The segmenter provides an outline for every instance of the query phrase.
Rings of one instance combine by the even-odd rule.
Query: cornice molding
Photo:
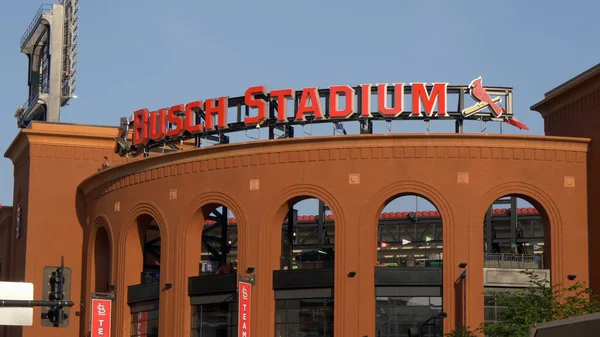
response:
[[[412,158],[519,159],[544,161],[585,162],[590,140],[581,138],[503,135],[455,134],[397,134],[393,135],[362,135],[317,137],[262,141],[215,146],[155,156],[113,166],[87,178],[79,186],[87,200],[131,185],[178,175],[241,167],[327,160],[403,158]]]
[[[78,125],[73,124],[47,123],[35,122],[27,129],[22,129],[17,135],[5,152],[4,157],[9,158],[14,164],[29,145],[34,144],[86,147],[113,147],[117,131],[116,127]]]
[[[600,90],[600,63],[594,67],[568,81],[546,93],[544,99],[530,107],[530,110],[539,112],[544,118],[546,118],[567,106],[585,98],[586,97]]]

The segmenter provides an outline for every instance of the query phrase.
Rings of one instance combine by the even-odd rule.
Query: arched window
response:
[[[229,336],[237,336],[237,295],[236,290],[237,282],[238,242],[238,222],[233,213],[227,206],[210,204],[202,207],[201,212],[202,216],[196,218],[193,225],[202,229],[201,239],[189,244],[202,248],[194,250],[199,253],[195,261],[198,261],[197,276],[189,278],[189,294],[192,307],[192,337]],[[199,220],[202,224],[197,223]]]
[[[407,334],[409,328],[419,326],[426,335],[435,331],[441,336],[442,332],[442,319],[436,316],[442,311],[443,229],[441,216],[435,205],[419,195],[398,195],[393,197],[384,205],[379,219],[377,248],[378,266],[375,272],[376,329],[375,336],[388,337]]]
[[[334,300],[333,296],[335,255],[335,218],[328,206],[321,200],[307,196],[294,199],[288,202],[289,207],[286,217],[282,219],[280,269],[274,276],[274,284],[276,307],[275,336],[286,336],[309,335],[329,337],[333,336],[334,314]]]
[[[507,195],[496,200],[487,210],[483,220],[484,244],[484,267],[486,271],[484,279],[484,320],[485,324],[491,324],[501,320],[502,313],[505,308],[497,302],[490,292],[514,292],[527,286],[528,282],[527,276],[520,273],[525,270],[533,271],[536,275],[544,279],[550,280],[550,252],[547,245],[550,241],[544,237],[550,233],[549,224],[544,211],[534,200],[526,196],[516,195]],[[493,277],[500,274],[505,277]]]
[[[126,277],[128,289],[128,296],[127,301],[131,315],[130,336],[145,337],[158,337],[160,284],[161,258],[161,236],[160,229],[156,221],[152,216],[144,214],[137,217],[135,225],[130,227],[126,239]]]

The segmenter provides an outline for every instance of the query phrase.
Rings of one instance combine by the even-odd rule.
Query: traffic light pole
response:
[[[65,307],[71,307],[75,304],[71,301],[56,301],[34,300],[0,300],[0,307],[9,307],[18,308],[35,307],[39,306],[44,307],[48,306]]]
[[[52,274],[50,280],[50,291],[48,295],[48,300],[43,302],[48,302],[48,306],[49,308],[46,314],[42,316],[49,320],[55,328],[62,325],[63,321],[67,319],[68,315],[64,311],[64,293],[64,256],[61,256],[61,264]]]
[[[60,327],[69,317],[63,308],[75,306],[72,301],[65,300],[65,277],[64,256],[61,256],[61,262],[60,267],[53,267],[53,271],[47,275],[49,277],[48,281],[48,296],[46,300],[14,300],[0,299],[0,307],[20,308],[41,307],[46,307],[48,308],[47,312],[42,312],[42,319],[50,322],[52,327]]]

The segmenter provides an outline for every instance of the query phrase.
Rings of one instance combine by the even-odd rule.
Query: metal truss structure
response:
[[[486,215],[484,222],[484,233],[486,252],[493,253],[507,253],[532,254],[536,251],[542,250],[544,243],[544,225],[543,220],[540,214],[520,211],[517,205],[517,197],[510,197],[497,200],[493,205],[509,205],[509,208],[498,209],[493,210],[491,206]]]
[[[17,108],[14,115],[17,120],[18,127],[25,128],[33,121],[60,122],[60,108],[66,106],[71,99],[75,97],[77,65],[78,23],[78,0],[59,0],[57,4],[42,4],[20,40],[20,46],[21,52],[27,55],[29,61],[28,72],[28,83],[29,91],[25,103]]]

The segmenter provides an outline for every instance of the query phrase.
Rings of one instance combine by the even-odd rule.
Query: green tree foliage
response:
[[[460,325],[462,324],[457,324],[456,329],[453,331],[444,335],[446,337],[476,337],[475,333],[467,326],[467,327]]]
[[[531,286],[513,293],[501,292],[489,292],[488,295],[494,296],[498,305],[506,307],[505,311],[499,315],[500,322],[482,325],[474,331],[490,337],[530,337],[530,327],[537,324],[591,313],[600,312],[600,302],[597,296],[583,283],[579,281],[568,287],[564,287],[560,284],[552,285],[547,279],[541,279],[531,271],[522,271],[530,278]],[[460,327],[445,336],[452,337],[469,337],[474,336],[474,332],[467,327]]]

